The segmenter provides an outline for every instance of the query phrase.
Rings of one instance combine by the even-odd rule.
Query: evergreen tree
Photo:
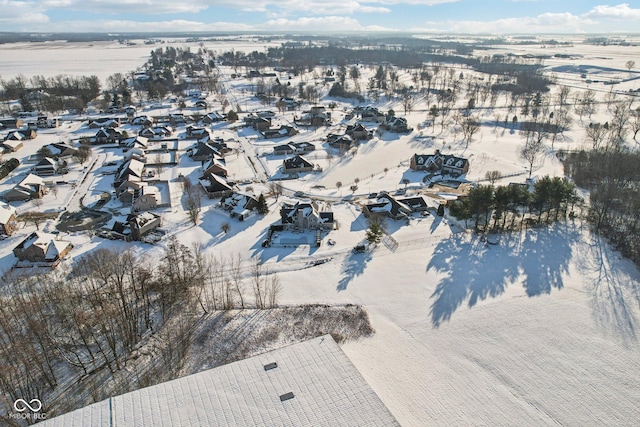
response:
[[[262,193],[261,193],[258,198],[258,205],[257,209],[260,214],[265,215],[267,214],[269,210],[267,204],[265,197]]]

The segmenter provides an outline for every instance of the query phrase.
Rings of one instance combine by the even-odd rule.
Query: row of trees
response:
[[[18,100],[23,111],[32,111],[36,110],[49,111],[55,114],[68,109],[84,110],[88,103],[100,95],[101,84],[98,77],[94,75],[77,77],[68,75],[59,75],[49,78],[42,76],[34,76],[29,79],[21,74],[11,79],[7,80],[0,79],[0,85],[2,89],[0,93],[0,100],[7,103],[12,100]]]
[[[484,231],[514,229],[528,223],[552,222],[565,217],[573,212],[574,207],[580,200],[572,183],[563,178],[544,176],[533,185],[533,191],[529,191],[528,185],[510,185],[506,186],[480,185],[472,188],[466,197],[454,202],[450,206],[450,213],[457,218],[466,222],[472,219],[475,231]]]
[[[152,332],[172,341],[161,357],[167,361],[166,369],[178,370],[189,345],[189,339],[196,317],[193,313],[254,307],[263,309],[276,307],[281,286],[277,276],[268,272],[257,260],[248,265],[239,257],[219,258],[205,254],[199,246],[187,247],[172,237],[168,242],[161,260],[153,266],[130,250],[122,252],[106,249],[95,250],[79,259],[71,271],[44,275],[5,277],[0,298],[0,388],[14,400],[26,396],[42,400],[46,408],[62,390],[55,390],[70,371],[76,375],[90,375],[107,369],[112,375],[122,369],[128,356]],[[171,334],[163,333],[166,327],[171,327]]]

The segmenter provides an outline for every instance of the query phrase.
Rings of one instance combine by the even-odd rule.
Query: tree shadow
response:
[[[640,325],[640,283],[638,279],[638,271],[631,261],[622,258],[620,254],[608,245],[602,237],[595,234],[593,242],[587,245],[587,249],[582,255],[579,266],[584,271],[590,274],[591,280],[586,285],[591,297],[592,312],[596,322],[606,333],[620,337],[624,341],[637,341],[637,329]]]
[[[454,312],[465,302],[471,308],[480,301],[502,295],[508,286],[522,277],[526,294],[531,297],[550,292],[554,288],[560,289],[564,286],[562,275],[567,272],[572,255],[571,245],[578,237],[578,232],[564,225],[557,225],[543,230],[528,230],[520,234],[502,235],[500,245],[489,245],[480,236],[461,233],[439,243],[426,270],[433,270],[446,276],[437,285],[431,296],[433,300],[430,310],[432,325],[437,328],[444,322],[450,320]]]
[[[345,260],[343,264],[342,275],[338,283],[337,290],[342,291],[346,290],[350,282],[356,277],[362,275],[367,265],[372,259],[372,250],[368,250],[363,253],[351,253]]]

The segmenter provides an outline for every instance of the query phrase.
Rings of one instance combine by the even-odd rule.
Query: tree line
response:
[[[573,153],[566,154],[564,162],[565,172],[579,186],[589,190],[589,204],[588,221],[596,232],[608,238],[614,247],[636,264],[640,266],[640,167],[640,153],[620,146],[611,147],[607,144],[595,150],[583,150]]]
[[[85,109],[89,102],[99,96],[101,86],[99,78],[95,75],[87,76],[81,76],[59,75],[48,78],[41,76],[34,76],[28,79],[21,74],[11,79],[7,80],[0,79],[0,100],[6,103],[8,113],[12,113],[8,107],[11,100],[18,100],[22,111],[32,111],[36,110],[49,111],[55,114],[65,110],[76,109],[81,111]]]
[[[564,178],[545,176],[533,184],[533,188],[530,192],[527,184],[511,184],[506,186],[480,185],[472,188],[467,196],[453,202],[449,207],[450,214],[468,224],[469,219],[473,221],[474,229],[481,232],[493,231],[514,230],[528,224],[535,224],[548,223],[574,215],[573,209],[581,200],[577,194],[574,184]]]

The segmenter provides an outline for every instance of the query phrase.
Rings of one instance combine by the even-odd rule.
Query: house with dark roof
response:
[[[468,172],[469,168],[469,161],[465,158],[449,155],[444,155],[437,149],[434,154],[414,154],[410,160],[410,169],[417,171],[426,171],[432,173],[450,174],[448,175],[458,176]]]
[[[144,163],[138,160],[132,158],[121,165],[118,170],[115,177],[114,184],[116,188],[120,186],[124,181],[133,180],[138,181],[142,180],[144,168]]]
[[[186,129],[185,139],[194,139],[203,140],[209,141],[210,137],[209,131],[203,127],[189,126]]]
[[[228,172],[224,159],[220,157],[215,156],[206,162],[203,162],[202,171],[203,169],[203,176],[211,175],[215,175],[227,178]]]
[[[126,241],[138,241],[142,240],[144,236],[152,232],[161,226],[161,216],[151,212],[144,212],[142,213],[137,213],[129,214],[124,222],[116,221],[111,230],[112,235]]]
[[[198,143],[197,147],[189,149],[188,151],[191,158],[196,161],[206,161],[211,159],[215,156],[222,157],[222,153],[210,142],[206,142],[204,143]]]
[[[281,222],[285,229],[290,229],[295,231],[314,230],[333,230],[335,223],[333,213],[329,211],[321,212],[315,202],[298,202],[294,204],[283,203],[280,210]]]
[[[406,118],[393,116],[386,116],[385,120],[380,126],[381,128],[390,132],[399,133],[407,133],[412,131],[413,129],[408,127],[408,124]]]
[[[225,120],[225,116],[218,112],[208,112],[202,119],[203,123],[208,124],[210,124],[220,122]]]
[[[291,143],[278,145],[273,147],[273,152],[275,155],[294,154],[306,154],[315,150],[315,145],[308,142],[293,142]]]
[[[293,173],[313,171],[315,165],[300,155],[295,156],[284,160],[282,169],[283,173]]]
[[[345,131],[345,134],[351,137],[355,141],[371,139],[373,136],[373,131],[369,130],[361,123],[358,123],[353,125],[348,125]]]
[[[357,144],[351,136],[347,135],[329,134],[327,137],[327,141],[330,146],[344,152],[355,146]]]
[[[5,118],[0,118],[0,129],[4,128],[5,129],[17,129],[22,127],[24,123],[22,119],[11,117],[3,117]]]
[[[120,141],[119,145],[128,149],[133,149],[135,148],[145,150],[148,146],[148,138],[143,136],[138,135],[138,136],[131,137]]]
[[[94,137],[90,139],[90,142],[96,144],[111,144],[118,143],[123,138],[123,134],[115,129],[107,127],[104,127],[99,129]]]
[[[50,176],[62,173],[66,171],[66,162],[62,160],[57,160],[53,158],[48,157],[44,157],[34,166],[33,171],[36,175],[41,176]]]
[[[397,199],[391,195],[387,194],[383,194],[378,198],[376,202],[366,204],[362,208],[363,215],[368,218],[374,216],[383,216],[398,220],[399,219],[406,218],[414,212],[421,212],[427,210],[428,206],[425,200],[420,196]]]
[[[70,145],[65,143],[52,143],[45,146],[50,152],[52,157],[57,158],[62,158],[69,157],[73,156],[77,154],[78,150]]]
[[[226,197],[232,194],[233,190],[232,186],[228,183],[226,179],[217,175],[211,174],[201,178],[199,182],[202,187],[209,198]]]
[[[115,129],[121,125],[119,118],[105,118],[101,119],[92,119],[88,121],[88,127],[92,129],[105,128],[111,128]]]
[[[132,126],[133,125],[147,127],[152,127],[154,122],[152,118],[145,115],[140,116],[136,117],[131,121]]]
[[[267,129],[261,132],[262,136],[266,139],[280,138],[285,137],[293,136],[298,134],[298,130],[291,126],[287,125],[281,125],[279,128]]]
[[[362,121],[369,122],[375,122],[380,123],[384,122],[385,118],[385,114],[375,107],[371,106],[367,106],[360,108],[356,107],[354,110],[355,114],[360,117]]]
[[[256,197],[248,194],[234,193],[228,197],[223,198],[220,202],[220,207],[229,212],[230,216],[239,220],[242,221],[253,215],[256,211],[259,205]]]

